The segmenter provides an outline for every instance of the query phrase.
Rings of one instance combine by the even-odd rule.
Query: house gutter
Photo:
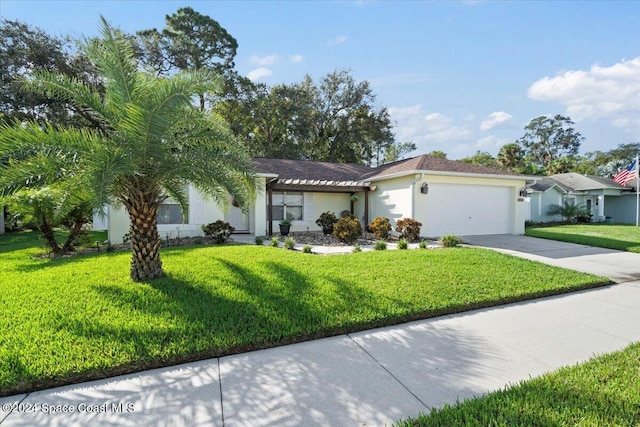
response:
[[[444,171],[422,170],[410,170],[387,175],[374,176],[367,179],[370,182],[396,178],[419,173],[423,175],[434,175],[449,176],[468,177],[503,179],[523,181],[524,180],[528,183],[534,183],[537,179],[533,177],[524,175],[504,175],[484,174],[474,173],[454,172]],[[540,177],[541,179],[545,177]]]

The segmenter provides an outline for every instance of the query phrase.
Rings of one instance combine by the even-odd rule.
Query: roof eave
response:
[[[387,175],[375,176],[368,178],[368,181],[378,181],[412,175],[419,174],[452,176],[465,177],[497,179],[504,179],[531,182],[536,182],[529,177],[521,175],[510,175],[488,174],[477,173],[457,172],[446,171],[424,170],[417,170],[412,170],[399,172]]]

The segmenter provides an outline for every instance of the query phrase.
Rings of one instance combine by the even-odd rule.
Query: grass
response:
[[[525,232],[527,236],[543,238],[587,245],[592,246],[631,252],[640,253],[640,227],[636,227],[632,225],[590,224],[575,224],[571,225],[535,226],[528,226]]]
[[[638,379],[640,372],[640,343],[635,343],[621,351],[598,357],[584,364],[561,369],[557,371],[484,396],[435,409],[428,414],[399,422],[396,427],[459,426],[607,426],[640,426],[640,383]]]
[[[456,248],[438,250],[365,252],[344,256],[308,256],[302,253],[252,245],[174,247],[162,249],[166,277],[145,283],[134,283],[128,277],[130,252],[106,253],[58,259],[32,258],[41,250],[34,233],[0,235],[0,396],[250,350],[274,346],[364,329],[590,287],[608,283],[607,279],[552,267],[482,249]]]

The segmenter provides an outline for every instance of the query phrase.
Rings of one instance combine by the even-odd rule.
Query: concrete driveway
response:
[[[480,235],[463,237],[464,242],[470,245],[494,249],[501,252],[552,265],[607,277],[618,283],[640,280],[640,254],[594,247],[583,245],[517,235]]]

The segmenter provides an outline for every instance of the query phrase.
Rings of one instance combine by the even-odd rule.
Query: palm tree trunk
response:
[[[129,214],[130,222],[132,257],[130,274],[133,281],[144,281],[154,279],[163,275],[162,265],[159,252],[161,242],[157,227],[157,212],[160,204],[154,197],[149,200],[144,194],[138,193],[136,198],[130,198],[125,205]]]
[[[39,224],[39,228],[42,233],[47,245],[50,249],[54,256],[58,256],[62,254],[62,250],[58,244],[54,234],[53,228],[51,224],[48,220],[46,220]]]
[[[62,248],[62,253],[66,253],[71,251],[75,241],[82,231],[82,228],[86,222],[84,218],[74,220],[74,224],[70,230],[70,233]]]

